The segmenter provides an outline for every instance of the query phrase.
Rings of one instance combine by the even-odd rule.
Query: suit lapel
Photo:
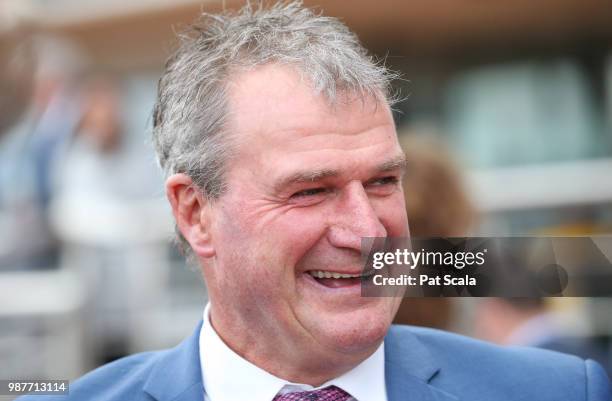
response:
[[[202,378],[199,355],[199,335],[202,324],[202,320],[192,335],[177,346],[160,354],[143,388],[143,390],[159,401],[203,401],[203,389]]]
[[[385,373],[388,401],[402,401],[406,400],[417,401],[459,401],[457,397],[433,386],[430,382],[440,369],[427,349],[409,329],[404,327],[392,327],[385,339]]]

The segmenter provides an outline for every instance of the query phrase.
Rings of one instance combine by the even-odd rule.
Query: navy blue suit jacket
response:
[[[550,351],[517,347],[501,347],[442,331],[406,326],[393,326],[385,339],[385,369],[388,401],[435,401],[501,401],[512,400],[553,401],[568,400],[611,401],[610,382],[602,368],[594,362]],[[25,396],[20,401],[48,401],[53,400],[90,401],[203,401],[203,388],[199,356],[199,338],[200,325],[191,336],[173,349],[139,354],[121,359],[93,371],[70,385],[69,396]]]

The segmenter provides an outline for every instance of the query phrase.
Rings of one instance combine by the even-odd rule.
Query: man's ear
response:
[[[199,189],[193,182],[191,178],[185,174],[175,174],[166,179],[166,195],[171,205],[173,214],[179,230],[184,237],[189,243],[194,253],[199,256],[209,258],[215,256],[215,251],[211,241],[210,228],[211,226],[210,215],[208,208],[209,202]]]

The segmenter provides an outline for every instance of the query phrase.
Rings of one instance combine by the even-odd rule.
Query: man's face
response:
[[[329,354],[372,353],[383,338],[398,307],[398,298],[361,298],[359,278],[316,278],[312,275],[330,273],[357,275],[361,274],[360,251],[361,237],[408,236],[408,226],[400,180],[403,157],[388,106],[372,99],[364,102],[356,98],[349,102],[342,97],[334,107],[310,88],[292,68],[270,65],[235,75],[229,90],[229,122],[227,130],[235,141],[235,152],[228,163],[227,193],[211,206],[211,236],[216,255],[205,270],[211,300],[213,325],[233,348],[244,349],[246,338],[256,341],[257,351],[268,355],[273,344],[275,358],[291,351],[295,361]]]

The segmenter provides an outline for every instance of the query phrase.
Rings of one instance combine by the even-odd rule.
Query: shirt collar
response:
[[[199,336],[200,351],[200,361],[204,387],[208,399],[212,401],[231,401],[248,399],[252,401],[271,401],[278,392],[284,393],[317,389],[333,385],[341,388],[352,395],[357,401],[376,400],[386,400],[386,394],[384,370],[384,343],[368,358],[348,372],[316,388],[305,384],[292,383],[277,377],[258,367],[238,355],[223,342],[210,323],[209,316],[210,303],[204,309],[203,325]]]

